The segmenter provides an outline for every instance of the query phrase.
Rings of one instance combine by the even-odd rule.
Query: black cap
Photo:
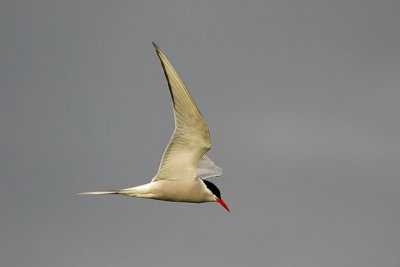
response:
[[[212,183],[206,180],[203,180],[203,181],[208,189],[216,196],[221,199],[221,197],[220,190]]]

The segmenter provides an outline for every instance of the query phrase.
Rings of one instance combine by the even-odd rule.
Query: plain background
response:
[[[5,267],[146,266],[400,266],[400,105],[400,0],[294,1],[188,1],[184,0],[158,1],[106,0],[68,1],[20,0],[2,1],[0,21],[0,87],[0,265]],[[130,187],[148,182],[156,172],[161,156],[173,130],[171,102],[164,75],[151,41],[157,42],[172,62],[187,85],[210,127],[213,145],[209,155],[224,171],[223,177],[213,179],[231,210],[230,214],[216,203],[194,204],[165,202],[116,196],[77,196],[77,192]]]

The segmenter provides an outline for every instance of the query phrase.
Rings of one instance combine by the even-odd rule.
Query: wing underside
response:
[[[199,111],[192,97],[181,79],[171,64],[157,45],[153,43],[162,66],[167,80],[173,104],[173,108],[175,121],[175,128],[169,143],[165,150],[161,160],[158,172],[153,180],[154,181],[162,179],[172,180],[193,178],[197,178],[197,168],[200,160],[203,156],[211,147],[211,142],[208,127],[205,120]]]

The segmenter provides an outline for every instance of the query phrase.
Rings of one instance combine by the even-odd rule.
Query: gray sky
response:
[[[56,1],[4,1],[0,13],[0,38],[0,265],[9,267],[136,266],[400,266],[400,261],[400,105],[400,0],[298,1],[131,1],[120,0]],[[208,154],[224,171],[223,177],[213,179],[231,210],[230,214],[216,203],[194,204],[165,202],[116,196],[77,196],[76,192],[129,187],[147,183],[154,175],[173,128],[171,101],[162,69],[150,41],[156,41],[172,62],[187,85],[209,125],[214,148]]]

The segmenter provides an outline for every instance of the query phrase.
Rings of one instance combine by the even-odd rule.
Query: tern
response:
[[[213,163],[213,161],[205,154],[211,147],[211,141],[209,131],[207,124],[186,87],[172,65],[157,45],[153,42],[157,54],[160,60],[168,85],[172,100],[175,123],[174,131],[166,148],[162,157],[157,174],[154,177],[149,183],[135,187],[116,190],[105,191],[85,192],[79,194],[86,195],[121,194],[132,197],[145,198],[167,201],[178,202],[200,203],[205,202],[217,202],[223,206],[229,213],[230,211],[226,203],[222,200],[220,191],[214,184],[204,179],[207,178],[222,176],[222,169]]]

